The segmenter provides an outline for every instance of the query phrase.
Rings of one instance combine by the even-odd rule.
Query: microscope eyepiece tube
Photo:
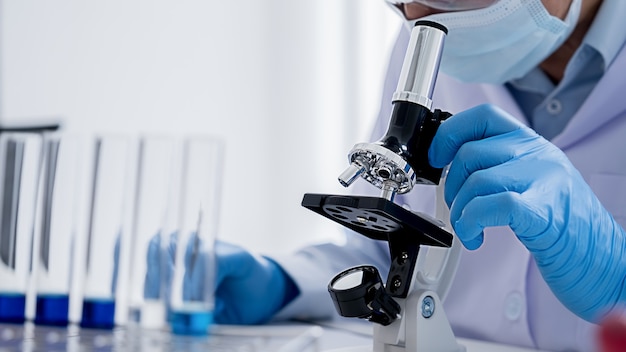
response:
[[[430,110],[432,106],[432,96],[435,85],[445,38],[447,31],[446,27],[438,23],[430,21],[418,21],[413,28],[408,48],[407,49],[396,91],[393,95],[392,102],[405,101],[421,105]]]
[[[447,30],[443,25],[430,21],[418,21],[413,29],[398,82],[397,89],[392,98],[393,109],[386,134],[379,141],[372,143],[362,143],[355,145],[348,155],[350,165],[339,177],[339,181],[345,188],[360,177],[382,190],[382,198],[392,201],[396,194],[404,194],[411,190],[415,184],[438,184],[441,177],[441,169],[433,168],[428,162],[428,149],[440,123],[451,115],[438,109],[431,111],[432,99]]]

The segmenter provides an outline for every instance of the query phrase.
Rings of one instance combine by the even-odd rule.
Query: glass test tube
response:
[[[213,322],[215,271],[215,257],[214,248],[219,216],[223,150],[222,141],[207,137],[195,137],[184,140],[181,169],[179,207],[177,232],[173,235],[176,242],[176,252],[173,259],[174,267],[170,296],[170,321],[173,334],[206,335]]]
[[[34,229],[38,180],[40,172],[41,150],[41,137],[35,134],[17,133],[2,133],[0,137],[0,308],[0,322],[9,323],[21,323],[25,321],[26,315],[26,298],[30,282],[31,247]]]
[[[123,246],[127,244],[125,238],[127,234],[123,231],[124,225],[124,212],[128,210],[125,196],[129,190],[130,185],[128,181],[128,156],[130,152],[130,142],[128,138],[113,136],[97,137],[95,143],[91,189],[89,200],[89,220],[87,236],[82,315],[80,325],[83,327],[109,329],[115,327],[116,297],[117,290],[120,283],[118,279],[126,268],[127,258],[122,257],[125,253]]]
[[[176,142],[173,138],[153,136],[144,136],[140,140],[136,174],[134,219],[132,233],[132,243],[129,286],[129,316],[131,324],[135,324],[140,327],[157,329],[165,326],[166,309],[165,288],[164,280],[161,280],[161,270],[167,270],[167,260],[161,253],[161,240],[163,236],[164,219],[169,200],[168,196],[171,185],[172,163]]]
[[[73,136],[52,133],[44,135],[43,148],[44,152],[42,177],[37,210],[35,257],[33,261],[33,265],[36,271],[36,299],[35,324],[65,326],[69,321],[69,306],[74,247],[76,186],[80,140]]]

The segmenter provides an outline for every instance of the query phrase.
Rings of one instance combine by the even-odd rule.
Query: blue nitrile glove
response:
[[[273,315],[290,302],[299,294],[299,290],[290,276],[274,261],[267,257],[257,255],[235,245],[219,241],[216,243],[217,273],[216,309],[215,311],[216,321],[223,324],[256,324],[268,321]]]
[[[477,249],[483,242],[483,229],[492,226],[509,226],[534,257],[543,277],[560,301],[573,312],[588,321],[597,322],[618,303],[626,303],[626,234],[602,205],[590,188],[562,151],[500,109],[490,105],[482,105],[451,117],[439,127],[429,151],[429,161],[435,167],[443,167],[452,161],[445,185],[445,199],[450,209],[450,220],[459,238],[468,249]]]
[[[144,282],[144,298],[149,299],[158,299],[169,296],[166,292],[162,292],[162,290],[169,290],[169,285],[170,285],[174,259],[176,238],[176,234],[170,236],[170,243],[167,249],[168,251],[167,258],[162,258],[160,244],[162,234],[158,233],[152,237],[148,245],[146,263],[146,274]],[[162,278],[166,283],[162,288],[161,283]],[[162,270],[162,267],[166,267],[167,266],[168,270]]]
[[[215,248],[217,265],[217,270],[214,317],[216,322],[220,324],[257,324],[266,322],[283,307],[294,299],[300,293],[294,282],[277,263],[268,258],[251,253],[241,247],[217,240]],[[187,300],[198,300],[202,299],[204,287],[204,263],[205,255],[200,251],[194,259],[193,244],[195,237],[191,236],[186,252],[185,264],[187,269],[191,267],[194,269],[185,271],[183,298]],[[159,236],[155,236],[150,243],[148,251],[148,270],[145,283],[144,294],[147,298],[158,298],[161,280],[159,266]],[[168,248],[168,268],[164,278],[169,286],[173,266],[176,243],[175,234],[171,236]]]

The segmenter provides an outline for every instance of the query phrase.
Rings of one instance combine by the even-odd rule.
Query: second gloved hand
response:
[[[218,241],[216,245],[217,263],[217,282],[215,318],[218,323],[225,324],[253,324],[264,323],[299,294],[298,288],[293,281],[276,262],[268,258],[251,253],[238,246]]]
[[[442,167],[451,162],[445,186],[445,199],[450,209],[450,220],[458,237],[469,250],[479,248],[484,241],[483,229],[492,226],[509,226],[534,257],[545,280],[562,303],[577,315],[589,321],[596,321],[618,304],[626,302],[626,234],[601,204],[583,178],[561,150],[498,108],[488,105],[483,105],[452,116],[440,126],[429,151],[429,160],[434,167]]]
[[[283,307],[296,297],[299,293],[297,286],[278,264],[269,258],[254,254],[241,247],[217,240],[215,252],[217,266],[214,319],[219,324],[260,324],[268,321]],[[149,245],[147,257],[148,267],[144,289],[145,298],[158,299],[161,295],[161,280],[165,281],[165,288],[169,292],[176,250],[176,233],[169,238],[169,246],[162,250],[160,244],[160,235],[154,236]],[[185,256],[186,270],[183,285],[183,300],[201,300],[204,295],[205,257],[201,249],[198,257],[192,260],[192,244],[196,239],[192,235]],[[163,276],[159,268],[164,266],[168,268]],[[166,256],[165,261],[160,262],[161,254]]]

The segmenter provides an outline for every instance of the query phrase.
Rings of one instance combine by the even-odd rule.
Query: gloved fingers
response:
[[[277,310],[281,308],[287,291],[287,281],[278,265],[267,258],[252,253],[238,246],[218,241],[216,245],[217,273],[216,301],[220,310],[218,322],[232,324],[257,324],[267,321]]]
[[[434,137],[429,150],[429,162],[434,167],[443,167],[452,161],[458,150],[464,143],[506,133],[523,128],[524,126],[507,113],[494,105],[484,104],[462,112],[452,116],[440,125],[437,132]]]
[[[185,270],[183,280],[182,294],[184,300],[201,300],[205,294],[206,280],[214,280],[215,300],[215,318],[218,323],[246,323],[246,309],[239,309],[239,305],[246,306],[246,302],[239,299],[236,295],[251,295],[247,288],[233,291],[232,285],[241,277],[254,277],[252,273],[248,274],[251,257],[242,247],[217,240],[214,247],[215,265],[213,275],[207,275],[207,270],[212,270],[206,266],[209,255],[203,245],[203,241],[194,233],[189,238],[185,246],[184,261]],[[173,263],[175,259],[177,234],[171,234],[167,256],[171,267],[169,271],[173,271]],[[226,283],[223,287],[219,286]]]
[[[465,207],[460,218],[453,225],[456,233],[460,240],[465,244],[468,249],[475,249],[474,245],[477,238],[482,240],[483,230],[488,227],[497,226],[509,226],[523,244],[533,252],[537,250],[545,250],[547,243],[554,243],[554,238],[546,234],[552,225],[549,218],[540,207],[536,207],[533,201],[528,201],[524,194],[509,191],[473,198]]]
[[[475,250],[479,248],[483,244],[484,240],[484,234],[481,229],[480,233],[475,234],[475,236],[471,238],[468,238],[464,240],[461,240],[461,243],[469,250]]]
[[[534,181],[525,174],[513,163],[505,163],[486,169],[475,171],[466,178],[456,194],[450,194],[452,201],[450,208],[450,218],[451,224],[454,224],[461,216],[467,204],[475,198],[504,192],[509,192],[524,193],[531,187]]]
[[[228,302],[218,296],[216,298],[214,315],[216,323],[221,324],[245,324],[245,318],[242,311],[238,309],[232,309],[233,302]]]
[[[462,214],[458,220],[452,224],[458,237],[463,244],[470,250],[476,249],[483,243],[483,230],[488,227],[497,226],[514,226],[520,223],[532,222],[533,219],[529,218],[529,212],[526,208],[526,204],[521,195],[515,192],[502,192],[473,198],[464,208]]]
[[[160,233],[155,234],[150,240],[148,244],[146,261],[148,269],[154,268],[158,268],[160,264],[160,249],[161,237]]]
[[[158,233],[152,237],[148,245],[146,257],[146,275],[144,279],[144,298],[154,299],[159,298],[161,286],[161,264],[160,233]]]
[[[524,128],[484,139],[480,140],[467,142],[460,147],[452,162],[446,179],[445,196],[446,203],[450,206],[454,198],[469,176],[475,172],[481,170],[485,170],[508,162],[512,162],[525,155],[536,152],[538,148],[546,143],[540,136],[529,130]],[[529,171],[530,165],[523,168],[523,174]],[[515,177],[521,176],[517,171]],[[499,180],[501,175],[496,175]]]
[[[195,232],[188,238],[185,250],[185,254],[184,261],[186,270],[191,270],[195,269],[195,263],[198,258],[201,247],[201,240]]]
[[[170,261],[172,264],[172,266],[174,262],[175,264],[176,252],[178,237],[178,232],[176,231],[169,235],[169,245],[167,248],[167,250],[169,254]]]
[[[201,251],[203,243],[196,233],[193,233],[189,238],[187,242],[184,261],[185,263],[185,271],[183,281],[183,298],[187,300],[201,300],[204,294],[205,280],[205,260],[207,255]]]
[[[487,169],[507,162],[515,158],[517,154],[515,150],[510,147],[509,134],[507,134],[476,141],[471,141],[466,143],[460,147],[450,166],[446,179],[444,194],[445,200],[449,207],[450,207],[456,195],[467,179],[472,174],[477,171]],[[498,138],[503,136],[507,136],[507,138]]]
[[[217,269],[216,288],[227,278],[245,278],[250,274],[250,270],[259,265],[254,255],[241,247],[227,242],[217,241],[215,245]]]

